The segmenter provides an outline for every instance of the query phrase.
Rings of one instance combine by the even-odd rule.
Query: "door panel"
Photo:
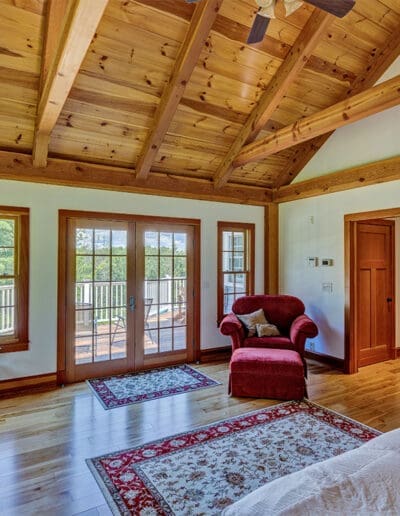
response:
[[[136,340],[141,349],[137,349],[138,362],[144,366],[153,365],[158,362],[165,364],[184,360],[189,361],[193,360],[194,354],[193,339],[193,318],[188,319],[187,315],[193,308],[193,230],[192,226],[172,225],[167,226],[142,223],[137,223],[137,229],[138,241],[144,242],[144,251],[138,257],[137,278],[137,285],[140,277],[145,279],[140,283],[144,286],[140,295],[146,300],[141,327],[138,323]]]
[[[100,374],[112,374],[126,370],[132,360],[132,355],[128,353],[127,285],[128,271],[128,226],[126,222],[106,221],[97,221],[82,219],[71,219],[68,226],[69,258],[67,273],[67,341],[68,345],[67,356],[67,381],[76,381]]]
[[[391,358],[391,350],[393,345],[394,329],[394,321],[392,305],[388,299],[392,299],[394,290],[393,263],[393,221],[367,221],[357,223],[357,244],[356,248],[357,262],[357,296],[356,319],[356,342],[358,350],[358,366],[364,366]]]

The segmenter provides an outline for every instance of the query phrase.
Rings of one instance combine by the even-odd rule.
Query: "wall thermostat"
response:
[[[311,267],[317,267],[318,265],[318,258],[316,257],[309,257],[307,258],[308,266]]]
[[[334,262],[333,259],[327,258],[322,258],[321,261],[321,266],[333,266]]]

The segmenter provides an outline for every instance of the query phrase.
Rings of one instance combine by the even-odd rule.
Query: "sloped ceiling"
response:
[[[106,166],[129,171],[132,177],[157,119],[157,109],[174,75],[174,68],[182,46],[193,28],[196,5],[180,0],[109,0],[49,137],[47,151],[49,160],[55,159]],[[185,84],[177,106],[172,113],[166,130],[152,160],[149,174],[144,174],[142,182],[173,176],[177,181],[196,180],[201,184],[213,185],[223,162],[246,122],[268,90],[313,16],[318,10],[306,4],[288,18],[284,17],[283,7],[278,4],[278,18],[270,23],[267,34],[261,43],[251,46],[245,44],[256,10],[254,0],[222,0],[217,2],[219,10],[198,56],[194,56],[193,70]],[[284,94],[256,138],[262,138],[370,87],[400,53],[400,3],[396,0],[357,0],[355,8],[343,19],[333,18],[321,32],[312,51],[285,88]],[[43,0],[0,0],[0,150],[31,156],[34,146],[40,90],[45,36],[48,31],[45,21],[51,7]],[[246,187],[266,191],[289,184],[325,141],[328,136],[321,136],[309,142],[290,147],[267,158],[230,170],[223,181],[240,195],[240,189]],[[50,63],[57,63],[57,49],[53,47]],[[72,10],[81,0],[70,0]],[[65,44],[61,36],[57,48]]]

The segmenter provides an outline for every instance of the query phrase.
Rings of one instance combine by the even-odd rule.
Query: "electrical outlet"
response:
[[[308,342],[308,347],[309,351],[314,352],[315,350],[315,342],[311,341]]]

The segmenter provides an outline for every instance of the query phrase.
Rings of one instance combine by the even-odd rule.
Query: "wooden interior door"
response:
[[[356,328],[355,339],[358,352],[358,366],[363,366],[390,359],[393,346],[394,330],[394,278],[393,265],[394,259],[393,234],[394,222],[387,220],[357,222],[356,235],[357,292],[356,313]]]

